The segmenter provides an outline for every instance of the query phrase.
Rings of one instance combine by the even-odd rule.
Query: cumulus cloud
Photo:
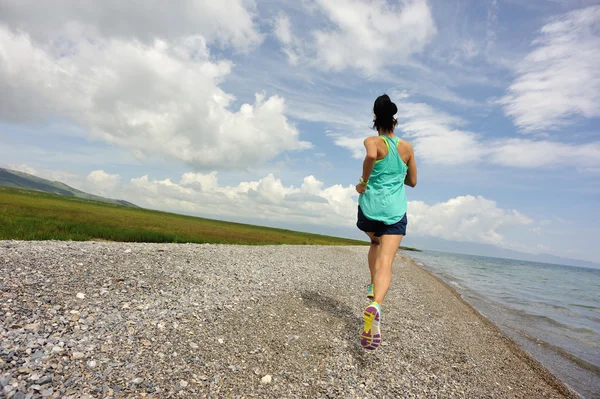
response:
[[[287,17],[279,17],[275,32],[291,62],[296,63],[301,53],[316,66],[328,70],[340,71],[350,67],[368,74],[376,73],[382,66],[407,64],[413,54],[420,53],[432,39],[436,30],[430,7],[426,0],[401,0],[398,5],[382,0],[315,0],[308,3],[310,9],[321,14],[328,21],[328,26],[311,31],[312,40],[301,47],[291,31],[291,25]]]
[[[534,48],[517,67],[517,78],[511,85],[506,96],[501,99],[506,114],[514,119],[516,125],[525,132],[536,132],[555,129],[573,123],[573,117],[591,118],[600,116],[600,51],[600,6],[596,5],[574,11],[559,17],[544,26],[532,44]]]
[[[120,181],[120,176],[117,174],[109,174],[102,170],[97,170],[92,172],[87,176],[86,180],[88,184],[88,187],[93,188],[95,192],[101,195],[105,195],[106,193],[110,193],[116,188]]]
[[[182,38],[200,34],[209,41],[234,47],[243,51],[254,47],[262,41],[256,22],[256,6],[254,0],[221,0],[217,2],[210,0],[179,0],[176,6],[167,2],[154,2],[150,4],[144,0],[130,0],[125,2],[117,0],[62,0],[50,2],[41,2],[34,0],[0,0],[0,22],[5,24],[16,30],[29,32],[35,40],[45,41],[48,35],[59,38],[66,33],[72,33],[124,39],[135,38],[151,45],[157,37],[175,41]]]
[[[189,36],[176,41],[155,40],[149,44],[136,40],[71,37],[44,45],[36,44],[28,34],[18,33],[0,25],[0,119],[16,123],[24,123],[58,117],[67,118],[86,128],[92,136],[133,150],[138,158],[154,155],[180,160],[197,168],[243,168],[269,160],[285,151],[306,149],[312,145],[300,140],[297,128],[290,123],[285,115],[285,100],[277,95],[267,97],[264,92],[256,94],[254,102],[232,110],[233,97],[218,86],[231,71],[231,62],[213,60],[203,36]]]
[[[529,225],[534,222],[529,218],[515,210],[507,210],[498,208],[496,202],[483,197],[467,195],[454,198],[444,202],[432,205],[428,205],[420,201],[411,201],[409,208],[408,216],[413,225],[413,233],[417,235],[437,237],[449,240],[476,242],[505,247],[510,245],[501,233],[501,229],[506,229]]]
[[[357,203],[357,196],[354,186],[333,185],[328,187],[313,176],[306,176],[299,187],[286,186],[272,173],[256,181],[242,182],[235,186],[221,186],[218,182],[217,173],[208,174],[194,173],[184,174],[179,185],[169,180],[150,180],[147,175],[134,180],[122,191],[130,195],[126,199],[144,206],[174,211],[185,211],[199,214],[233,218],[240,217],[279,223],[296,223],[355,228]],[[495,202],[480,196],[467,195],[454,198],[432,205],[419,201],[409,201],[409,235],[437,237],[452,240],[490,244],[502,247],[512,247],[516,245],[505,238],[504,233],[534,223],[531,219],[517,211],[500,208]],[[204,185],[195,185],[195,182],[210,182]]]
[[[130,184],[124,187],[124,193],[128,193],[130,199],[141,205],[174,211],[184,210],[198,214],[233,218],[240,217],[273,222],[282,222],[350,227],[354,224],[353,216],[356,212],[355,193],[354,186],[335,185],[324,188],[324,184],[313,176],[307,176],[299,187],[286,186],[274,175],[270,174],[256,181],[241,182],[235,186],[222,186],[218,183],[217,172],[208,174],[196,173],[187,173],[183,175],[179,184],[175,183],[168,179],[159,181],[149,179],[148,176],[132,179]]]

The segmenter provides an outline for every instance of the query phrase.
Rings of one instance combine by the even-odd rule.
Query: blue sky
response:
[[[419,185],[409,192],[409,228],[405,243],[434,248],[442,240],[454,242],[456,250],[469,252],[469,245],[485,244],[499,248],[600,262],[600,251],[596,243],[600,230],[600,1],[503,0],[470,1],[380,0],[224,1],[216,3],[191,0],[148,8],[145,2],[48,2],[42,10],[36,1],[0,2],[0,165],[63,181],[88,192],[126,199],[144,207],[360,238],[354,224],[357,199],[353,187],[361,173],[364,138],[371,134],[372,106],[375,97],[387,92],[398,105],[399,135],[414,144],[419,170]]]

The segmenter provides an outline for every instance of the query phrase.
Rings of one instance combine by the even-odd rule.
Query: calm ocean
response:
[[[437,275],[457,290],[463,298],[512,338],[566,384],[585,398],[600,398],[600,269],[584,268],[503,259],[435,252],[411,253],[410,256],[421,266]]]

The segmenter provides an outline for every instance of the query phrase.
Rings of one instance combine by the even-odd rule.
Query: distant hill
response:
[[[133,207],[138,207],[128,201],[111,199],[86,193],[82,191],[73,188],[61,182],[53,181],[41,178],[22,172],[8,169],[0,168],[0,186],[38,191],[72,197],[97,201]]]

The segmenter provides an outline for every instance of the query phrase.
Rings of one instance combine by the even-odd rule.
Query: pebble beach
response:
[[[245,398],[249,397],[272,398],[576,398],[574,394],[505,335],[461,299],[455,291],[400,253],[394,263],[392,286],[383,305],[382,346],[375,352],[364,351],[358,342],[369,276],[366,258],[368,247],[294,246],[252,246],[86,242],[34,242],[0,241],[0,398]]]

